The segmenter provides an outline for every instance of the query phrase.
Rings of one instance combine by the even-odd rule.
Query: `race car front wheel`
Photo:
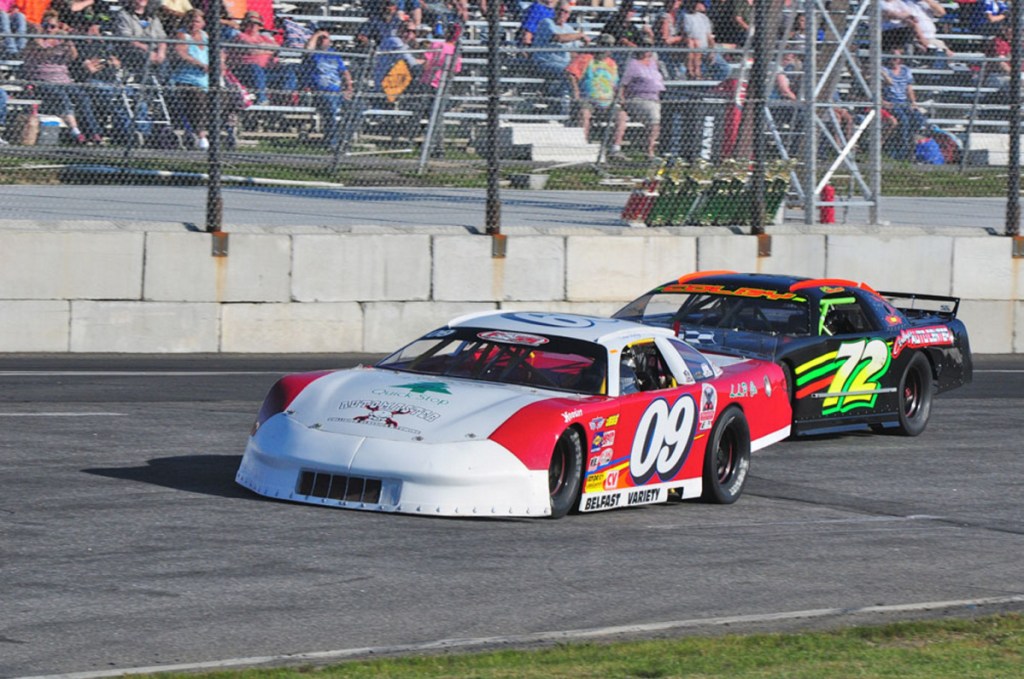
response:
[[[742,411],[737,406],[730,406],[724,411],[715,424],[709,439],[703,466],[703,486],[702,499],[706,502],[721,504],[730,504],[736,501],[741,494],[747,478],[750,466],[751,448],[749,426]]]
[[[559,518],[565,516],[578,502],[582,479],[583,459],[583,446],[579,432],[575,429],[569,428],[560,436],[553,451],[548,473],[551,504],[551,518]]]
[[[900,380],[898,410],[899,420],[897,432],[907,436],[917,436],[925,430],[928,422],[934,387],[929,360],[922,354],[916,353],[908,364]]]

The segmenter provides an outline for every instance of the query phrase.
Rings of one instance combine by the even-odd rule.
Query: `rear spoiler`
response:
[[[919,318],[929,316],[935,316],[947,320],[952,320],[956,318],[960,301],[959,297],[883,291],[878,291],[879,295],[906,315],[913,318]]]

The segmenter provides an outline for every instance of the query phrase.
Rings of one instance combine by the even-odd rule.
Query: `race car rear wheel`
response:
[[[548,471],[549,487],[551,502],[551,518],[560,518],[570,512],[578,502],[582,480],[583,458],[583,445],[579,432],[575,429],[569,428],[559,438],[554,449]]]
[[[730,406],[724,411],[715,424],[710,436],[703,466],[703,488],[702,499],[706,502],[721,504],[730,504],[736,501],[741,494],[747,478],[750,466],[751,448],[749,426],[742,411],[737,406]]]
[[[900,380],[898,396],[898,412],[899,420],[897,433],[908,436],[917,436],[925,430],[928,422],[934,387],[929,360],[922,354],[916,353],[908,364]]]

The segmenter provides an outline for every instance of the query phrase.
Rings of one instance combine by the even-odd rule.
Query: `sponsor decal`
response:
[[[748,382],[743,382],[734,385],[730,383],[730,398],[744,398],[756,396],[758,393],[758,389],[756,385],[753,381]]]
[[[590,431],[596,431],[600,429],[604,426],[605,422],[605,418],[601,417],[596,417],[590,421],[589,426]]]
[[[904,320],[899,316],[894,314],[890,314],[885,317],[886,323],[891,326],[896,326],[901,324]]]
[[[566,423],[568,423],[574,419],[582,416],[583,414],[582,409],[577,409],[575,410],[562,412],[561,415]]]
[[[598,432],[591,441],[591,452],[598,452],[601,448],[613,446],[615,439],[615,430]]]
[[[610,494],[612,495],[594,496],[587,497],[584,504],[584,511],[593,511],[603,509],[610,509],[618,506],[620,498],[620,494]]]
[[[619,420],[619,414],[615,414],[615,415],[608,417],[605,424],[609,427],[613,427],[617,425]]]
[[[895,340],[892,350],[892,357],[896,358],[906,348],[919,348],[933,346],[950,346],[954,344],[954,336],[947,326],[929,326],[931,327],[909,329],[901,331]]]
[[[627,506],[653,503],[661,501],[662,489],[658,488],[646,488],[644,489],[629,491],[627,494]]]
[[[675,283],[662,287],[660,292],[678,292],[696,294],[712,294],[734,296],[750,298],[762,298],[770,300],[790,300],[801,302],[807,301],[796,293],[787,291],[783,292],[765,289],[746,287],[735,289],[727,289],[721,285],[713,285],[694,283]]]
[[[585,489],[585,493],[590,493],[597,492],[603,489],[605,481],[606,475],[605,473],[598,473],[596,474],[592,474],[587,477]]]
[[[823,398],[822,415],[828,415],[847,412],[856,408],[873,408],[881,388],[879,381],[887,372],[891,363],[889,348],[885,342],[879,339],[863,339],[841,344],[838,350],[824,354],[795,368],[797,400],[813,395]]]
[[[530,346],[534,347],[541,346],[549,342],[547,338],[536,335],[506,331],[496,330],[478,333],[477,337],[486,341],[510,344]]]
[[[660,398],[650,403],[640,419],[632,445],[629,463],[630,474],[635,485],[643,485],[656,475],[663,480],[670,480],[679,472],[688,457],[697,423],[697,406],[692,396],[684,393],[671,407],[666,399]]]
[[[367,412],[351,417],[329,417],[329,421],[354,423],[387,428],[412,433],[420,433],[420,430],[400,425],[397,418],[411,415],[424,421],[431,422],[439,418],[440,414],[420,407],[406,404],[382,401],[346,401],[339,405],[339,409],[361,408]]]
[[[713,386],[709,384],[702,385],[701,401],[701,405],[699,417],[699,430],[703,431],[711,428],[713,424],[717,407],[717,392]]]
[[[604,483],[604,489],[607,490],[615,489],[618,485],[619,475],[619,469],[615,469],[609,471],[606,476]]]
[[[446,384],[437,382],[420,382],[409,384],[397,385],[393,388],[401,388],[408,389],[411,393],[420,394],[429,392],[450,395],[451,393]]]
[[[384,398],[399,398],[405,400],[411,400],[429,403],[434,406],[444,406],[449,404],[450,400],[439,395],[452,395],[446,383],[436,382],[418,382],[414,383],[375,388],[370,392],[376,396]]]
[[[588,468],[588,473],[592,473],[598,469],[600,462],[600,456],[594,456],[589,459]]]
[[[441,413],[415,405],[399,402],[380,400],[352,400],[340,402],[338,410],[353,409],[366,409],[368,415],[360,416],[366,419],[352,418],[356,421],[362,422],[371,420],[370,414],[379,413],[390,413],[394,415],[410,415],[427,422],[433,422],[442,416]]]

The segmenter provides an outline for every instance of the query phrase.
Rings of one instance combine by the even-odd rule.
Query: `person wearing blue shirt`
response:
[[[902,50],[896,49],[888,65],[882,67],[881,72],[883,83],[883,110],[893,116],[898,124],[896,129],[897,139],[893,153],[893,157],[899,160],[913,160],[917,132],[923,127],[926,121],[924,114],[917,107],[916,96],[913,89],[913,75],[911,69],[903,63]]]
[[[323,29],[314,33],[307,44],[307,49],[316,51],[307,55],[304,65],[305,81],[313,96],[313,103],[320,116],[324,138],[331,149],[337,148],[341,141],[341,127],[339,119],[342,109],[352,98],[354,92],[353,81],[350,71],[341,56],[332,45],[329,33]]]
[[[532,61],[537,72],[548,81],[546,87],[548,96],[559,100],[558,108],[561,114],[568,115],[572,89],[569,75],[566,70],[571,60],[571,53],[564,49],[539,49],[533,53]],[[589,39],[585,33],[565,24],[571,12],[571,6],[567,0],[559,0],[555,10],[555,18],[541,20],[534,37],[533,48],[550,48],[559,47],[578,48],[589,44]]]

